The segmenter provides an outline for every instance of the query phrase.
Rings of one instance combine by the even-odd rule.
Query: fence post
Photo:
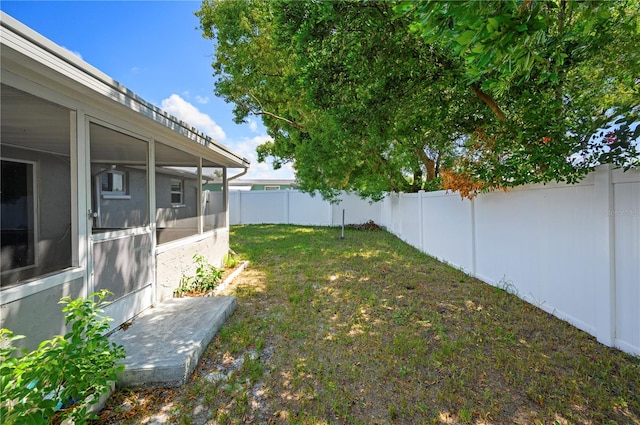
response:
[[[595,297],[597,301],[596,308],[596,336],[599,342],[609,346],[614,346],[615,340],[616,307],[615,302],[616,295],[615,290],[615,235],[614,228],[615,222],[612,175],[611,165],[602,165],[595,170],[594,181],[594,217],[595,247],[594,252],[597,265],[595,272],[596,292]]]
[[[336,206],[342,204],[340,203],[344,202],[344,198],[346,195],[344,191],[343,190],[340,200],[340,202],[336,204],[332,203],[333,202],[325,201],[328,206],[328,212],[329,216],[328,217],[329,225],[331,226],[335,225],[334,221],[333,220],[334,210]]]
[[[289,197],[290,190],[286,190],[288,191],[285,191],[285,224],[290,224],[290,210],[289,212],[290,206],[290,195]]]
[[[477,277],[477,245],[476,224],[475,197],[468,201],[470,202],[470,208],[471,230],[471,239],[472,271],[472,275]]]
[[[423,194],[426,193],[422,190],[419,190],[418,195],[418,205],[419,227],[419,248],[421,252],[425,252],[424,245],[424,222],[423,199]]]

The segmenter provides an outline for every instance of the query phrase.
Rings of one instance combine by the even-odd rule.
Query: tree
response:
[[[310,191],[318,190],[329,199],[342,190],[350,190],[375,199],[390,191],[415,191],[436,180],[441,165],[452,161],[458,140],[473,129],[475,120],[473,111],[481,105],[457,80],[459,66],[437,50],[425,45],[419,37],[409,31],[410,20],[397,18],[388,3],[278,1],[273,2],[233,1],[229,2],[205,2],[199,14],[204,34],[217,42],[214,69],[217,76],[216,93],[236,105],[236,119],[243,120],[250,114],[261,115],[273,140],[258,147],[259,159],[274,157],[277,164],[293,160],[300,188]]]
[[[619,119],[615,139],[602,151],[589,150],[599,160],[635,165],[638,161],[637,145],[630,142],[640,130],[630,125],[638,117],[638,23],[633,12],[639,0],[607,2],[577,2],[542,0],[479,2],[443,1],[404,2],[353,1],[305,2],[286,0],[205,0],[198,14],[204,36],[214,40],[216,49],[213,66],[216,77],[216,94],[235,104],[236,121],[243,121],[250,115],[260,116],[273,140],[258,147],[259,160],[274,158],[274,167],[292,161],[301,189],[311,192],[318,191],[327,199],[344,189],[375,199],[390,191],[414,191],[437,186],[442,175],[445,187],[471,197],[479,191],[553,180],[575,182],[593,166],[593,161],[575,161],[575,153],[594,145],[593,133],[611,119]]]
[[[640,165],[638,139],[640,128],[629,125],[638,119],[640,57],[638,1],[596,1],[582,2],[562,0],[550,1],[527,0],[484,2],[440,1],[403,2],[395,10],[413,19],[412,29],[423,36],[426,43],[439,46],[464,61],[463,77],[469,87],[491,110],[496,119],[477,128],[448,178],[450,187],[463,186],[479,190],[553,180],[575,182],[599,162],[611,162],[628,167]],[[620,124],[614,141],[604,151],[593,135],[616,115]],[[569,160],[575,152],[589,152],[594,160],[580,163]]]

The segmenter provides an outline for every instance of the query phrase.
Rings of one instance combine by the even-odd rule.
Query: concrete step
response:
[[[109,337],[111,341],[123,345],[126,351],[126,357],[122,362],[125,366],[124,372],[118,376],[116,386],[134,388],[143,386],[148,387],[176,387],[184,384],[194,370],[207,346],[237,307],[237,299],[232,296],[216,296],[212,297],[197,297],[175,298],[167,300],[144,312],[133,321],[130,327],[118,330]]]

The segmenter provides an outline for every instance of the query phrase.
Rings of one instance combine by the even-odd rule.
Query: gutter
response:
[[[248,167],[245,167],[243,171],[238,174],[235,175],[227,178],[227,183],[232,180],[236,179],[246,174],[248,174],[247,173],[249,169]]]

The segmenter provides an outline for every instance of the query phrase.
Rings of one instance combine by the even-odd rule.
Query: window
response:
[[[126,172],[120,171],[106,171],[102,173],[101,182],[101,190],[104,197],[119,197],[128,195],[128,187],[127,185],[128,181]]]
[[[36,265],[35,222],[35,205],[36,201],[34,185],[34,163],[20,162],[12,160],[1,160],[1,207],[2,211],[1,230],[1,264],[4,272]]]
[[[7,300],[18,299],[33,290],[39,290],[41,282],[35,282],[39,277],[48,280],[49,276],[76,266],[78,257],[74,257],[73,237],[77,222],[72,213],[72,192],[75,187],[71,178],[74,161],[71,154],[72,122],[69,109],[5,85],[3,80],[0,90],[2,113],[0,121],[1,144],[0,173],[0,243],[1,249],[0,284],[3,294],[7,288],[13,287]],[[53,277],[45,285],[58,281],[58,277]],[[24,290],[16,287],[30,281]]]
[[[171,203],[173,206],[184,205],[183,196],[184,190],[184,185],[183,180],[179,179],[171,179],[170,193],[171,197]]]
[[[264,190],[280,190],[280,186],[278,185],[265,185],[264,188]]]

